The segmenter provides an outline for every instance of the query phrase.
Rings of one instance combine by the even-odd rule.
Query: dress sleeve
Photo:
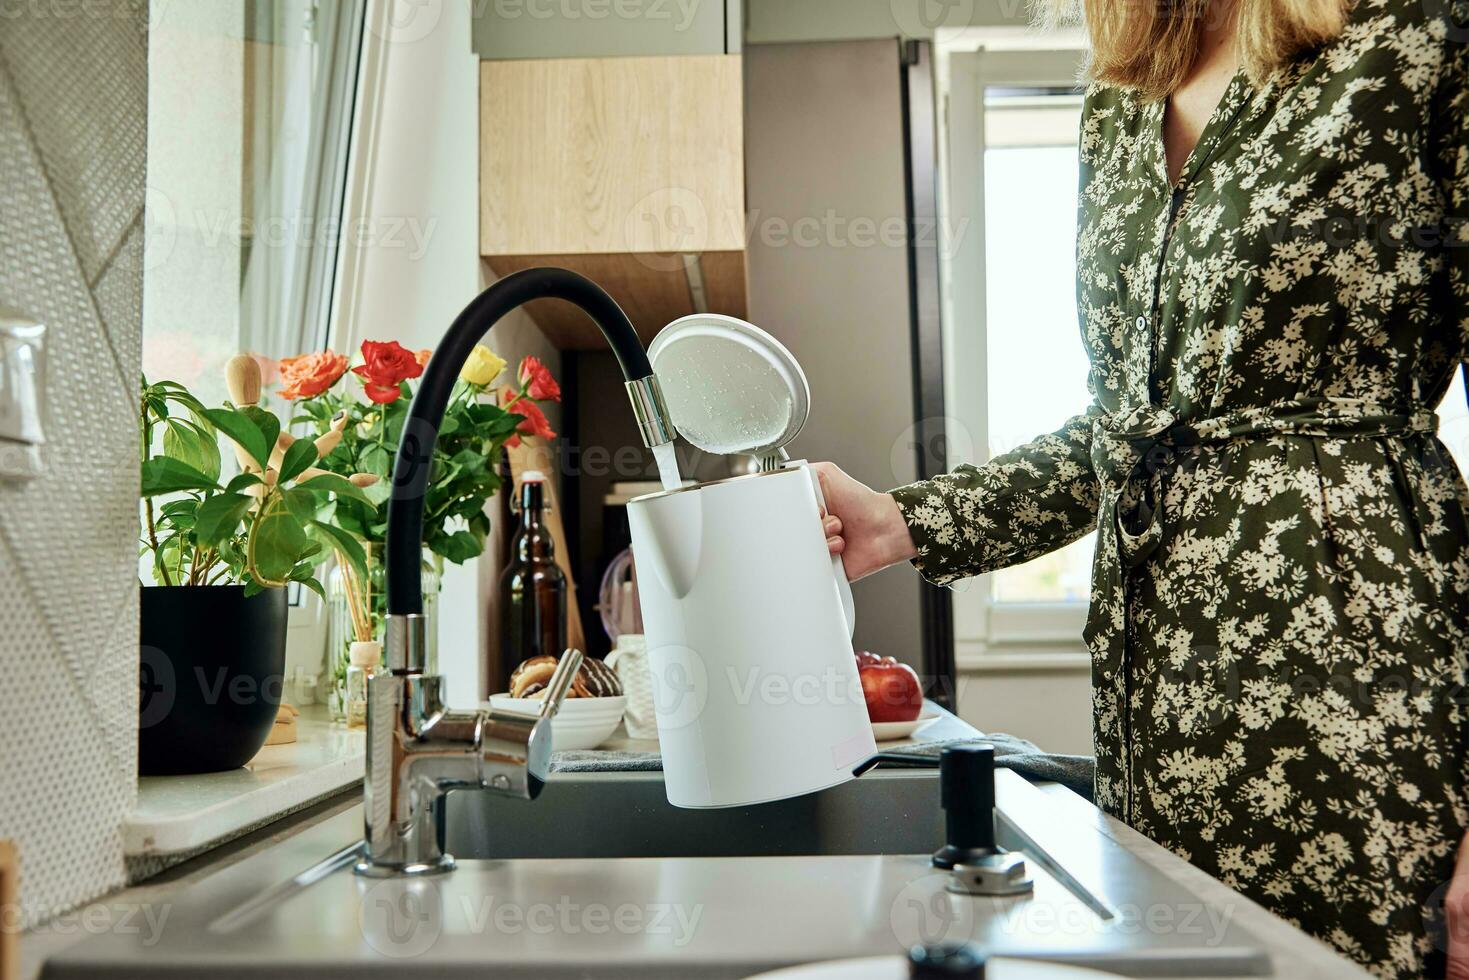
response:
[[[1451,321],[1457,325],[1458,357],[1462,362],[1469,363],[1469,45],[1450,40],[1445,72],[1439,84],[1435,120],[1442,127],[1435,153],[1446,205],[1443,235]],[[1469,375],[1465,375],[1466,393],[1469,393]],[[1468,3],[1461,12],[1469,12]]]
[[[978,466],[966,464],[945,475],[891,491],[907,524],[918,552],[913,564],[930,581],[939,585],[1030,560],[1068,544],[1095,528],[1100,489],[1090,459],[1093,421],[1103,410],[1094,402],[1087,412],[1069,419],[1060,429]]]

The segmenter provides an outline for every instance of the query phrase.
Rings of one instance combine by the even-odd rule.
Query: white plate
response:
[[[597,748],[615,733],[622,723],[627,701],[625,696],[593,698],[567,698],[552,723],[553,751],[585,750]],[[543,702],[538,698],[514,698],[505,693],[490,697],[490,706],[496,709],[531,715],[539,715]]]
[[[925,728],[940,717],[937,713],[927,713],[912,721],[871,723],[875,740],[879,742],[898,740],[910,737]]]
[[[760,974],[748,980],[904,980],[909,974],[906,958],[889,956],[814,963]],[[1114,974],[1066,965],[1001,957],[989,959],[986,965],[986,980],[1101,980]]]

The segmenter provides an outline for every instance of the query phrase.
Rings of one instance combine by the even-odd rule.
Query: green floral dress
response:
[[[940,584],[1035,558],[1098,528],[1087,639],[1092,658],[1099,805],[1386,978],[1442,969],[1441,942],[1424,922],[1441,899],[1469,813],[1469,677],[1469,492],[1436,431],[1435,413],[1469,347],[1469,28],[1469,11],[1432,0],[1361,0],[1343,37],[1255,90],[1242,75],[1233,81],[1176,185],[1169,186],[1161,133],[1164,106],[1106,86],[1089,91],[1082,125],[1078,295],[1093,404],[1058,431],[986,463],[893,491],[918,546],[917,568]]]

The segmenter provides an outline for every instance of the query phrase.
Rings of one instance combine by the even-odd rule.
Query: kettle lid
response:
[[[748,454],[760,457],[773,455],[797,436],[809,413],[810,394],[806,377],[791,352],[771,335],[744,320],[717,314],[695,314],[672,321],[653,340],[648,353],[666,400],[673,425],[688,442],[703,451],[716,454]]]

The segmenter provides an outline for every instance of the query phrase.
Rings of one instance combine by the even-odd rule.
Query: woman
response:
[[[880,495],[825,464],[828,533],[854,579],[905,558],[938,584],[1032,559],[1099,528],[1086,639],[1093,656],[1097,803],[1385,978],[1444,970],[1443,937],[1426,932],[1424,918],[1443,898],[1469,817],[1469,745],[1463,687],[1469,668],[1469,492],[1437,436],[1435,413],[1469,347],[1469,39],[1464,5],[1428,0],[1239,0],[1235,3],[1087,0],[1094,77],[1082,119],[1078,294],[1093,404],[1054,433],[981,465]],[[1455,935],[1450,957],[1469,968]]]

